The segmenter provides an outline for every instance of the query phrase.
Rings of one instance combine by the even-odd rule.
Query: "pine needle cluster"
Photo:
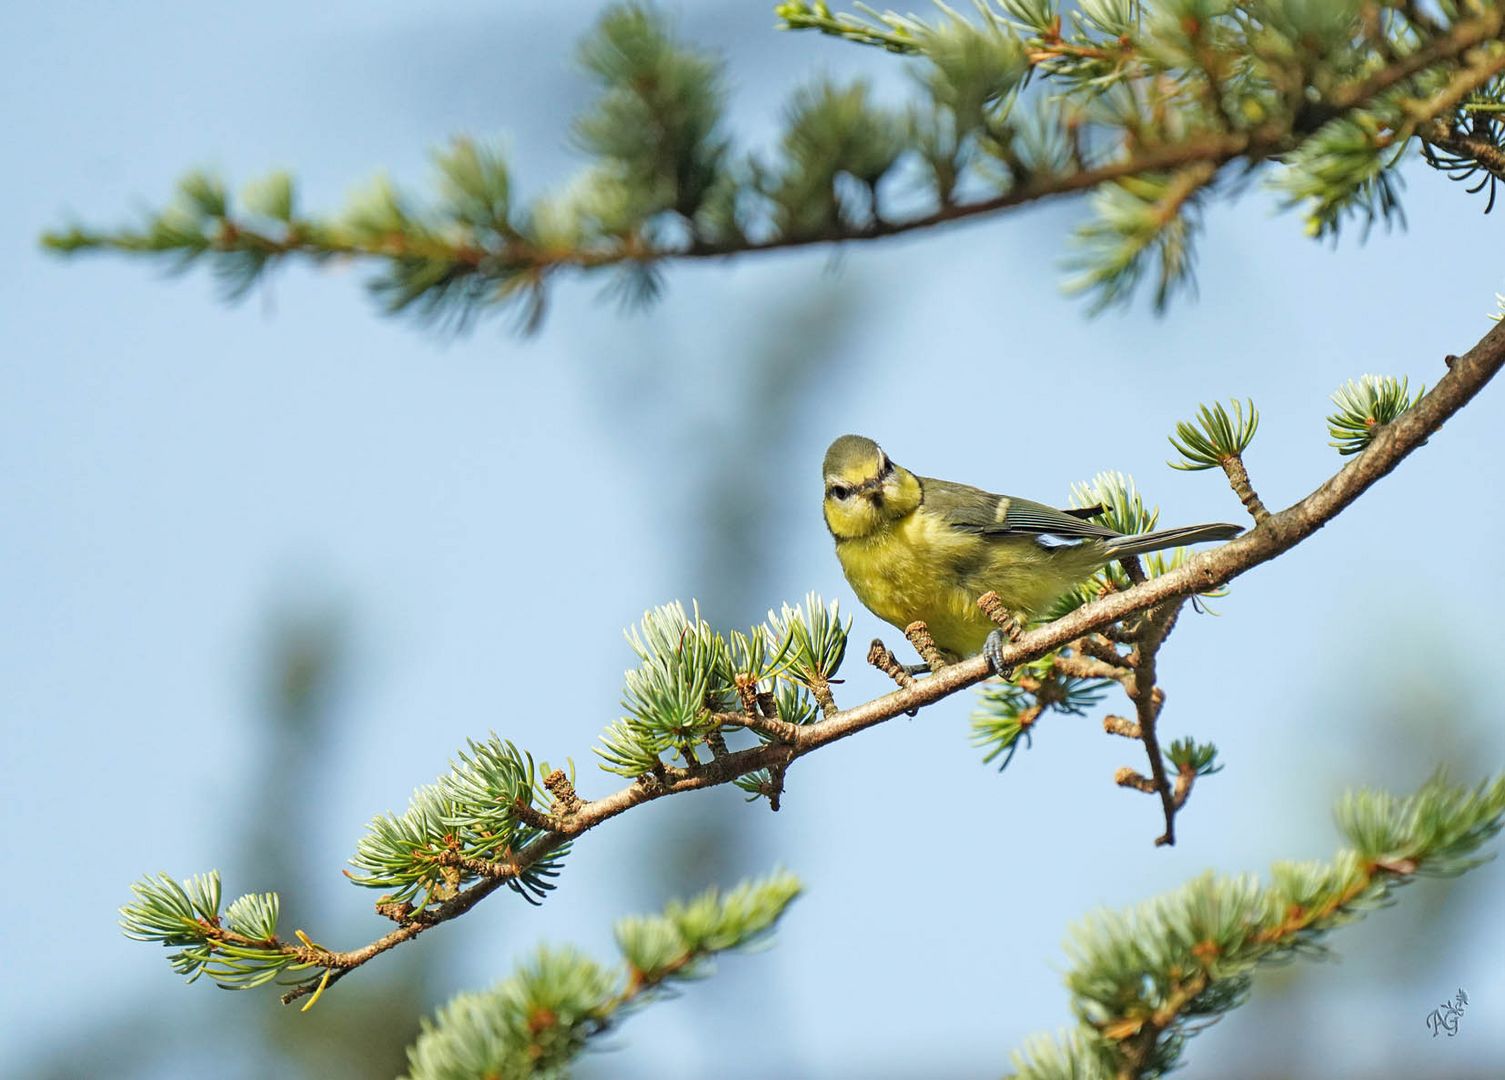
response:
[[[1337,411],[1328,417],[1329,432],[1334,439],[1330,444],[1345,456],[1360,452],[1370,444],[1381,426],[1392,422],[1414,405],[1426,391],[1423,386],[1414,397],[1409,394],[1408,379],[1389,376],[1363,375],[1358,381],[1351,380],[1331,395]]]

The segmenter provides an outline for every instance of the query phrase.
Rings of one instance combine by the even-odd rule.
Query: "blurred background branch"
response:
[[[1126,301],[1152,275],[1157,310],[1191,284],[1202,204],[1231,197],[1256,170],[1291,203],[1309,207],[1308,231],[1333,236],[1345,217],[1387,222],[1400,214],[1395,172],[1414,141],[1423,144],[1427,163],[1458,179],[1483,169],[1491,194],[1504,148],[1493,106],[1505,91],[1505,16],[1495,4],[1445,5],[1438,14],[1371,0],[1300,6],[1264,1],[1218,7],[1187,0],[1156,4],[1109,0],[1064,15],[1055,4],[1011,0],[966,18],[946,8],[935,17],[834,15],[826,3],[780,3],[781,25],[879,46],[917,64],[915,90],[902,110],[877,105],[864,82],[807,84],[795,93],[773,158],[738,151],[725,122],[726,77],[720,57],[682,41],[661,11],[638,2],[610,6],[579,51],[599,87],[599,100],[574,122],[574,139],[593,159],[559,195],[526,206],[515,198],[513,171],[499,151],[463,137],[435,156],[438,194],[420,203],[380,178],[336,217],[306,215],[288,173],[270,173],[235,198],[222,180],[201,172],[184,178],[175,201],[138,228],[102,230],[77,226],[49,233],[44,242],[59,253],[111,250],[163,259],[178,269],[206,260],[231,298],[242,296],[275,264],[296,256],[320,263],[355,258],[381,265],[369,286],[386,309],[463,326],[487,310],[512,310],[527,330],[540,326],[552,277],[567,271],[601,279],[626,305],[656,298],[665,262],[876,239],[997,213],[1069,193],[1093,193],[1094,220],[1076,229],[1071,289],[1092,294],[1095,309]]]

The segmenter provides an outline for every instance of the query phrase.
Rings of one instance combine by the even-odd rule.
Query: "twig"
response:
[[[540,811],[524,800],[518,799],[512,805],[511,811],[520,820],[531,828],[543,831],[555,831],[560,825],[559,820],[550,815]]]
[[[1452,114],[1470,94],[1478,90],[1505,69],[1505,50],[1497,49],[1493,52],[1481,49],[1473,55],[1462,69],[1458,71],[1443,89],[1429,98],[1409,103],[1407,108],[1411,131],[1442,116]],[[1505,14],[1496,9],[1490,13],[1494,24],[1494,31],[1489,37],[1498,37]]]
[[[924,621],[915,621],[906,626],[903,632],[926,664],[930,667],[932,673],[938,673],[948,666],[946,658],[935,642]]]
[[[813,673],[809,674],[807,684],[813,697],[826,718],[834,717],[840,711],[831,689],[829,680]],[[747,722],[752,726],[752,721]]]
[[[715,718],[725,724],[744,726],[750,730],[760,733],[780,743],[789,744],[794,742],[800,729],[798,725],[783,720],[776,717],[770,718],[759,712],[750,714],[746,713],[726,713],[716,714]],[[726,756],[733,756],[730,750]]]
[[[1241,455],[1233,454],[1221,458],[1219,462],[1225,473],[1234,492],[1257,523],[1264,521],[1271,515],[1253,487]]]
[[[1459,20],[1447,32],[1436,37],[1424,46],[1362,80],[1340,87],[1332,92],[1323,104],[1329,113],[1323,116],[1323,110],[1309,110],[1309,114],[1319,127],[1336,113],[1362,105],[1440,61],[1459,57],[1485,42],[1498,39],[1502,29],[1502,13],[1498,10],[1490,10],[1468,20]],[[1445,105],[1432,115],[1451,110],[1451,105]],[[1458,94],[1458,101],[1469,92],[1471,88]]]
[[[875,638],[871,643],[867,658],[868,663],[892,678],[901,689],[907,689],[915,685],[915,680],[893,653],[881,640]],[[907,711],[906,715],[913,717],[919,712],[916,708]]]
[[[1186,598],[1182,597],[1168,602],[1149,613],[1142,627],[1139,642],[1130,658],[1135,673],[1127,685],[1129,695],[1136,707],[1139,736],[1148,757],[1153,781],[1153,790],[1160,795],[1165,818],[1165,832],[1155,840],[1156,846],[1174,845],[1174,819],[1177,807],[1166,773],[1156,727],[1156,723],[1164,701],[1164,694],[1156,684],[1156,662],[1159,649],[1173,628],[1181,607]]]
[[[1081,654],[1117,668],[1124,669],[1129,667],[1128,659],[1115,648],[1113,642],[1100,634],[1089,634],[1071,643],[1070,647]]]
[[[1104,679],[1125,683],[1133,681],[1133,673],[1127,667],[1109,664],[1091,657],[1063,655],[1058,655],[1051,661],[1058,672],[1071,677],[1085,679]]]
[[[1189,796],[1197,774],[1196,767],[1189,762],[1183,762],[1178,768],[1178,773],[1172,796],[1174,808],[1178,811],[1183,807]]]
[[[1023,633],[1023,628],[1006,606],[997,592],[990,590],[978,598],[976,603],[1001,630],[1010,641],[1018,641]]]
[[[777,813],[781,807],[781,800],[784,790],[787,768],[786,764],[776,764],[769,768],[770,782],[764,792],[769,802],[771,812]]]
[[[552,797],[552,813],[566,819],[577,813],[583,804],[567,774],[562,770],[555,769],[544,780],[544,785]]]
[[[1154,794],[1157,790],[1156,781],[1146,777],[1129,767],[1120,767],[1115,774],[1115,783],[1119,786],[1134,789],[1145,793]]]
[[[866,658],[868,663],[890,677],[902,689],[907,689],[915,685],[915,680],[905,669],[891,650],[887,648],[881,640],[875,638],[872,642]]]
[[[1446,150],[1455,155],[1471,159],[1480,167],[1497,179],[1505,182],[1505,152],[1488,139],[1458,132],[1454,126],[1439,122],[1425,129],[1421,137],[1428,143]]]

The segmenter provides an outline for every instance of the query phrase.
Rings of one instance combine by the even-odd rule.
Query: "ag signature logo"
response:
[[[1426,1023],[1434,1038],[1439,1034],[1445,1034],[1450,1038],[1457,1034],[1460,1019],[1469,1002],[1466,994],[1461,988],[1453,999],[1444,1003],[1427,1016]]]

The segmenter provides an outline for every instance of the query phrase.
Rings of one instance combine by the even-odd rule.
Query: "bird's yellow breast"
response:
[[[977,593],[969,592],[967,568],[986,558],[983,539],[951,528],[945,521],[921,509],[866,536],[837,541],[837,553],[847,579],[861,602],[878,616],[901,629],[917,619],[925,622],[938,645],[959,657],[977,652],[993,625],[975,604]]]
[[[954,528],[944,518],[921,508],[863,537],[837,540],[837,552],[847,579],[861,602],[879,617],[902,629],[917,620],[925,622],[938,646],[960,658],[978,653],[995,625],[975,603],[985,592],[996,592],[1006,608],[1027,618],[1039,614],[1074,584],[1090,575],[1103,561],[1100,545],[1089,543],[1047,548],[1028,536],[984,535]]]

